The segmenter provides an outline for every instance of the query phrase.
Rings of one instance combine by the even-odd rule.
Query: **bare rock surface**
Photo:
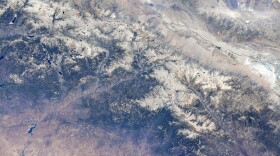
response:
[[[280,0],[110,0],[75,0],[71,1],[61,0],[0,0],[0,155],[14,156],[31,156],[40,155],[45,156],[140,155],[241,155],[248,156],[265,155],[280,155],[280,108],[279,104],[280,84]]]

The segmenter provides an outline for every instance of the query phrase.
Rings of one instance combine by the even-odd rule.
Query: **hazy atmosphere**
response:
[[[162,156],[280,156],[280,0],[0,0],[0,156]]]

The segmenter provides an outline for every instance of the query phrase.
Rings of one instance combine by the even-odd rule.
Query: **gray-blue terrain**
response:
[[[176,0],[171,2],[162,0],[141,0],[129,1],[123,0],[105,1],[75,0],[71,1],[55,0],[0,0],[0,150],[0,156],[17,156],[51,156],[138,155],[164,155],[193,156],[198,155],[221,156],[228,155],[233,156],[280,155],[280,120],[278,66],[280,36],[279,19],[280,1],[223,0]],[[274,22],[270,27],[259,24],[267,19]],[[266,17],[260,17],[259,13]]]

